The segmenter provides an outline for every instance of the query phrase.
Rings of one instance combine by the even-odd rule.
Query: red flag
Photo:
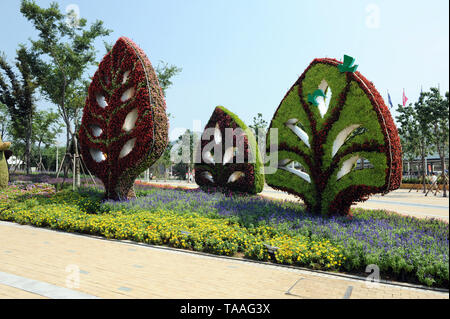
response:
[[[408,101],[408,99],[405,94],[405,92],[403,89],[403,99],[402,97],[403,106],[405,106],[407,101]]]

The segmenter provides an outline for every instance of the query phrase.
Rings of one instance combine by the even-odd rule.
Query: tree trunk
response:
[[[422,163],[422,175],[423,191],[425,194],[426,190],[426,171],[425,154],[424,149],[422,149],[421,159]]]
[[[80,162],[78,150],[78,143],[76,135],[74,133],[73,137],[74,143],[74,154],[75,166],[74,177],[75,181],[75,185],[78,189],[81,185],[80,170]]]
[[[31,146],[32,130],[32,117],[31,112],[30,112],[27,117],[27,129],[25,141],[25,146],[26,148],[25,153],[26,171],[27,175],[30,174],[31,160],[31,150],[32,144]]]
[[[38,168],[41,172],[42,170],[42,165],[43,167],[42,160],[41,144],[41,142],[40,140],[38,144],[39,160]]]
[[[411,169],[412,163],[410,159],[408,162],[408,178],[411,178]]]
[[[70,153],[70,129],[71,128],[67,127],[67,123],[66,125],[66,155],[69,151]],[[68,178],[68,169],[66,163],[64,163],[64,178]],[[63,159],[64,161],[64,158]]]
[[[445,158],[445,151],[444,154],[439,153],[441,161],[442,173],[441,175],[443,179],[443,197],[447,197],[447,188],[446,190],[447,182],[447,174],[445,173],[446,169]]]
[[[441,144],[441,141],[438,137],[436,141],[436,146],[441,162],[442,171],[441,175],[443,179],[443,197],[447,197],[447,193],[446,188],[447,180],[445,172],[446,168],[445,163],[445,145]],[[438,127],[439,126],[435,125],[435,132],[437,138],[439,135]]]

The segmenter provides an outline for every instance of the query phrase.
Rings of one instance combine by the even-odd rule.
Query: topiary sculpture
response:
[[[206,126],[203,134],[199,151],[201,152],[200,163],[195,165],[195,180],[198,185],[205,190],[213,188],[223,191],[235,191],[245,193],[255,194],[261,192],[264,186],[264,181],[263,166],[260,153],[253,133],[237,116],[222,106],[218,106],[214,111],[209,121]]]
[[[402,167],[400,139],[391,115],[382,98],[372,83],[356,71],[353,58],[345,55],[343,63],[333,59],[315,59],[286,94],[274,115],[269,128],[278,128],[280,143],[278,147],[278,168],[276,173],[266,176],[267,183],[272,187],[297,195],[303,199],[309,211],[324,215],[344,215],[349,214],[350,207],[354,202],[366,200],[371,193],[386,193],[399,187],[401,182]],[[357,162],[368,163],[369,168],[355,169]],[[270,145],[270,137],[267,133],[267,145]]]
[[[165,112],[166,108],[164,97],[154,70],[149,60],[141,49],[127,37],[120,37],[112,49],[102,60],[93,78],[89,88],[89,94],[85,104],[79,136],[83,159],[90,171],[102,180],[106,191],[106,198],[123,200],[135,197],[133,186],[136,177],[155,162],[162,154],[168,144],[168,120]]]
[[[9,175],[7,163],[6,161],[9,156],[5,153],[10,152],[9,149],[12,143],[8,142],[3,142],[0,136],[0,189],[5,189],[8,185],[9,179]]]

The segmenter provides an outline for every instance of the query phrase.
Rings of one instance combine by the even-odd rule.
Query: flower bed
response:
[[[380,269],[381,279],[388,278],[440,287],[448,287],[449,268],[448,257],[448,223],[437,220],[422,220],[379,211],[355,210],[352,219],[341,217],[326,218],[305,213],[303,207],[295,203],[267,200],[256,196],[238,197],[215,193],[209,194],[196,190],[174,190],[140,186],[136,190],[138,198],[124,202],[100,202],[103,193],[93,189],[85,190],[75,193],[69,191],[41,194],[25,193],[17,189],[9,190],[0,197],[0,219],[75,232],[94,234],[109,238],[124,239],[230,256],[237,255],[255,259],[319,269],[363,274],[367,265],[376,264]],[[279,247],[274,254],[269,254],[267,246]]]

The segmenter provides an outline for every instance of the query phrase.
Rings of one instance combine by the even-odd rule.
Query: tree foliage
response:
[[[60,120],[60,116],[56,113],[52,111],[40,110],[36,112],[33,123],[34,141],[37,147],[38,159],[38,167],[42,169],[43,168],[42,147],[43,146],[47,148],[55,144],[57,135],[61,133],[62,131]]]
[[[42,8],[31,0],[22,0],[20,11],[33,25],[38,32],[38,40],[30,40],[33,52],[32,59],[32,72],[38,79],[40,90],[47,99],[58,106],[58,110],[66,126],[67,148],[73,139],[75,153],[75,158],[78,158],[78,143],[75,129],[71,126],[77,124],[72,122],[77,119],[76,115],[83,105],[76,103],[70,104],[70,100],[77,96],[78,91],[85,81],[84,74],[88,67],[96,64],[96,50],[93,43],[97,38],[109,35],[111,31],[103,27],[103,21],[97,20],[88,27],[87,20],[83,18],[77,19],[76,23],[67,23],[66,18],[73,20],[73,13],[65,14],[61,12],[57,3],[53,2],[49,8]],[[71,110],[74,106],[78,110]]]
[[[264,120],[262,113],[257,113],[257,117],[253,117],[253,124],[248,127],[252,129],[256,139],[257,144],[264,149],[264,145],[259,145],[260,141],[260,137],[265,137],[267,132],[267,130],[268,122]]]
[[[9,122],[10,124],[10,118],[7,106],[4,104],[0,102],[0,136],[2,140],[7,136],[8,132]]]
[[[445,159],[448,155],[449,135],[449,115],[448,92],[446,92],[445,97],[441,96],[438,88],[431,88],[426,92],[421,92],[417,102],[404,107],[399,104],[397,120],[400,124],[399,131],[402,139],[402,143],[406,159],[411,161],[419,156],[421,160],[421,171],[423,187],[423,191],[426,192],[426,179],[427,169],[425,160],[427,156],[437,151],[441,160],[441,165],[444,171],[446,167]],[[444,187],[444,196],[446,196],[446,191]]]
[[[159,61],[159,64],[156,66],[155,71],[158,77],[159,83],[160,86],[163,92],[164,96],[166,95],[166,90],[173,84],[171,79],[182,71],[182,68],[178,67],[174,65],[170,65],[166,62],[162,61]]]
[[[35,100],[34,96],[37,86],[34,75],[32,73],[32,66],[33,60],[32,55],[24,46],[20,46],[17,52],[16,61],[15,65],[20,74],[20,79],[16,72],[7,61],[5,55],[0,55],[0,68],[6,76],[0,72],[0,102],[7,106],[11,120],[9,133],[16,140],[22,140],[25,146],[24,153],[27,173],[29,173],[31,164],[32,130],[32,125],[33,115],[35,111]]]

